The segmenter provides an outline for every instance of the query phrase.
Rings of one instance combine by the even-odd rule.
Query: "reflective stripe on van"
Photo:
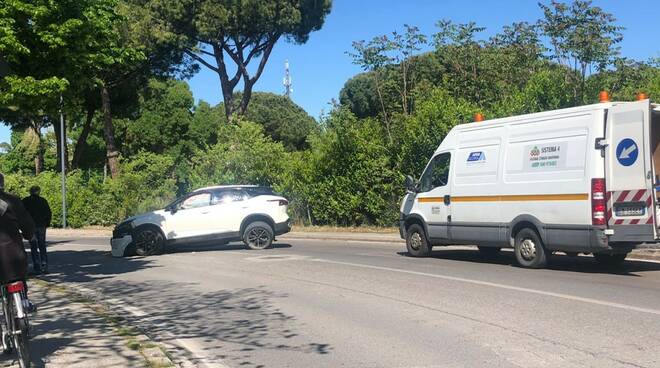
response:
[[[644,189],[640,189],[638,190],[633,190],[615,191],[607,192],[606,200],[608,205],[608,212],[607,216],[609,225],[638,225],[653,224],[652,191]],[[632,215],[627,218],[623,216],[616,216],[616,206],[628,203],[632,205],[640,202],[645,209],[643,216],[636,216]]]

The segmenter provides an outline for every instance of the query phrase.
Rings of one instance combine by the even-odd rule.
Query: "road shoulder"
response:
[[[127,324],[121,317],[113,314],[103,305],[61,286],[39,279],[28,280],[30,298],[39,308],[31,317],[32,337],[30,341],[31,360],[34,366],[48,368],[89,367],[93,365],[99,367],[173,367],[172,362],[163,351],[146,336]],[[15,354],[2,356],[0,360],[0,367],[16,367]]]

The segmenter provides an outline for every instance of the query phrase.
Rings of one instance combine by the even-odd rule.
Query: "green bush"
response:
[[[137,154],[131,161],[126,161],[122,167],[122,175],[118,180],[104,179],[102,174],[77,170],[68,174],[66,179],[67,195],[67,225],[71,227],[79,227],[93,225],[110,226],[129,216],[162,207],[175,197],[176,189],[175,181],[171,174],[174,163],[171,158],[150,153]],[[49,202],[53,215],[52,227],[62,227],[62,199],[60,174],[53,172],[44,172],[37,176],[30,176],[19,174],[7,174],[5,178],[7,192],[15,194],[22,198],[28,195],[29,188],[34,185],[41,186],[41,195]]]

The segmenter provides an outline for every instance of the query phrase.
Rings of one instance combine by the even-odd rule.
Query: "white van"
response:
[[[611,102],[459,125],[453,128],[438,147],[418,182],[406,177],[407,194],[401,203],[400,236],[406,240],[408,251],[412,256],[427,256],[434,245],[475,244],[484,254],[496,254],[503,247],[513,247],[517,261],[524,267],[538,268],[545,266],[549,254],[558,251],[571,255],[591,252],[599,262],[611,264],[621,263],[630,251],[641,243],[656,243],[659,236],[656,204],[658,192],[655,187],[660,173],[660,107],[647,99],[634,102]]]

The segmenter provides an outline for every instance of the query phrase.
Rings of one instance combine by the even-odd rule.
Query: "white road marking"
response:
[[[646,308],[596,299],[560,293],[539,290],[497,283],[444,275],[421,272],[394,268],[370,265],[355,263],[329,260],[314,258],[309,261],[326,263],[386,271],[429,277],[490,287],[547,296],[597,305],[620,309],[630,311],[645,313],[656,315],[660,315],[660,310],[656,309]]]

